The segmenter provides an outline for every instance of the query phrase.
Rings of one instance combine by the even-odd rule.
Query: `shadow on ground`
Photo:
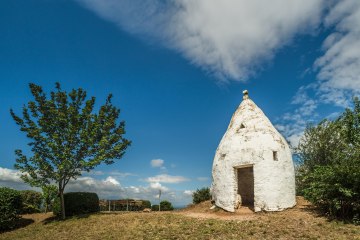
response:
[[[46,225],[47,224],[55,222],[59,222],[66,221],[72,219],[80,219],[87,218],[91,215],[95,214],[97,213],[94,213],[90,214],[84,214],[72,216],[66,217],[66,219],[64,219],[64,220],[57,216],[52,216],[42,220],[41,222]]]
[[[11,229],[3,230],[1,231],[0,229],[0,233],[2,233],[16,230],[22,228],[23,228],[35,222],[34,221],[33,219],[21,218],[19,219],[18,219],[14,225],[13,225]]]

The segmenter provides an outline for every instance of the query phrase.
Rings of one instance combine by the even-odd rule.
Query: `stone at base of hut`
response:
[[[149,208],[145,208],[144,207],[143,212],[150,212],[153,211]]]

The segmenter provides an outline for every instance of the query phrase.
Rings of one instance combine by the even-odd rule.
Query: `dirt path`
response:
[[[177,212],[175,213],[177,214],[189,217],[200,219],[209,219],[228,220],[243,221],[256,219],[260,217],[247,207],[242,207],[240,208],[234,213],[227,212],[223,210],[219,209],[210,209],[211,205],[210,201],[207,201],[187,208]]]
[[[178,214],[189,217],[200,219],[208,219],[227,220],[244,221],[256,219],[258,218],[254,213],[252,214],[248,214],[244,215],[240,214],[226,215],[211,213],[199,213],[193,212],[195,213],[187,212],[183,212],[179,213],[176,214]]]
[[[210,210],[211,204],[209,200],[205,202],[191,206],[175,213],[185,216],[200,219],[211,219],[226,220],[245,221],[257,219],[264,217],[266,213],[255,213],[247,207],[242,206],[233,213],[227,212],[223,210],[219,209]],[[285,215],[283,216],[289,215],[293,217],[305,218],[305,219],[309,217],[309,213],[302,211],[310,205],[307,201],[300,197],[297,197],[297,205],[293,208],[287,210],[283,212],[278,212],[278,215]]]

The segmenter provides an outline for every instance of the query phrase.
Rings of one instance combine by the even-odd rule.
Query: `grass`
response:
[[[360,226],[351,225],[335,221],[329,221],[325,218],[317,216],[316,213],[303,208],[294,208],[282,212],[274,213],[265,213],[253,214],[254,218],[250,220],[226,220],[195,218],[187,217],[183,211],[177,212],[155,212],[149,213],[135,212],[101,213],[71,218],[65,221],[61,221],[51,218],[51,214],[35,214],[23,216],[25,218],[30,219],[34,222],[19,229],[0,234],[0,239],[29,239],[33,240],[42,239],[74,239],[78,240],[85,239],[360,239]],[[190,211],[196,212],[196,208]]]

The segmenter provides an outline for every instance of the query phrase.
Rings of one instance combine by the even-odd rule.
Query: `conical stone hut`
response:
[[[212,195],[215,205],[228,211],[233,212],[241,204],[249,207],[256,212],[264,210],[267,211],[278,211],[295,206],[296,202],[295,197],[295,178],[294,169],[291,152],[286,141],[278,131],[274,127],[262,111],[248,96],[248,92],[245,89],[243,100],[236,111],[233,115],[227,130],[222,139],[216,151],[213,163],[212,176]]]

